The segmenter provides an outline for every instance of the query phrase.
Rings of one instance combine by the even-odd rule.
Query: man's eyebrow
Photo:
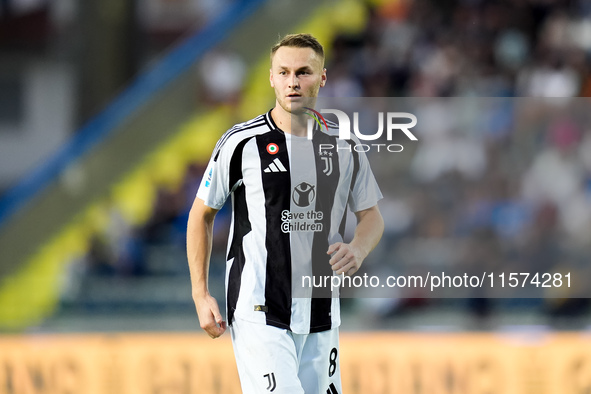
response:
[[[296,69],[296,71],[311,70],[313,70],[313,67],[306,65],[307,66],[303,66]],[[291,68],[287,66],[277,66],[282,70],[287,70]]]

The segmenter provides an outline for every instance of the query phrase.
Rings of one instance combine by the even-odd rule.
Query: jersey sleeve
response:
[[[375,206],[383,197],[383,196],[372,172],[368,158],[364,152],[358,152],[358,159],[359,167],[357,173],[354,177],[350,192],[349,207],[352,212],[358,212]]]
[[[219,149],[214,150],[203,177],[197,193],[197,197],[203,200],[205,205],[218,210],[222,208],[231,192],[232,186],[230,183],[230,163],[232,155],[232,148],[226,144]]]

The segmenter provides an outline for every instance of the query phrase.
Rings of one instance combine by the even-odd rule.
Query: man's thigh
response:
[[[258,394],[269,392],[276,394],[305,394],[298,376],[298,369],[299,365],[297,348],[292,335],[288,330],[249,322],[235,318],[230,328],[236,361],[241,383],[243,394]]]

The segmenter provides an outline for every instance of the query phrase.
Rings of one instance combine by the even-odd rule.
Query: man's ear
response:
[[[327,72],[326,68],[324,68],[322,74],[321,78],[321,82],[320,87],[321,87],[325,86],[327,78]]]
[[[272,69],[268,70],[270,71],[270,75],[269,79],[271,87],[275,88],[274,87],[273,75],[272,70]]]

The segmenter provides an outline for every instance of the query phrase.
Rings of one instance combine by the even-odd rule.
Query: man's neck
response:
[[[307,136],[307,118],[304,114],[298,115],[294,115],[286,111],[280,106],[276,105],[271,112],[271,115],[277,127],[286,133],[294,135],[294,136],[303,137]]]

